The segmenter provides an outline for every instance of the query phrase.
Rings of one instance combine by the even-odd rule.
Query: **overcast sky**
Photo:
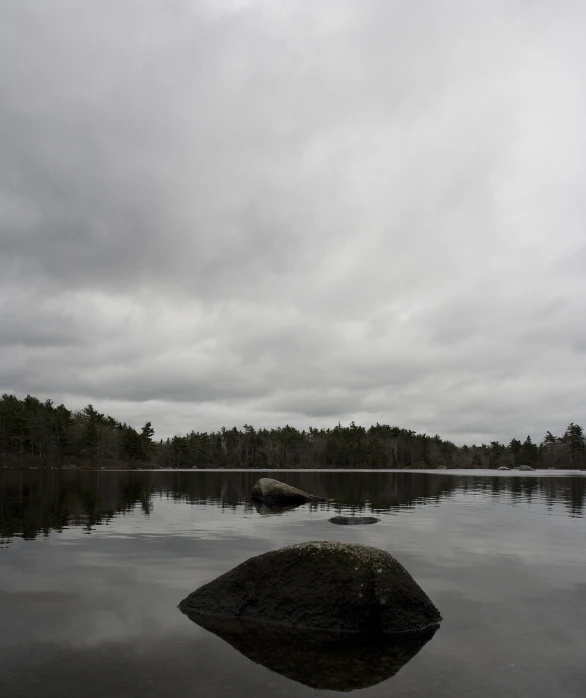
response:
[[[151,419],[157,436],[243,425],[333,426],[336,422],[390,423],[468,443],[561,432],[570,421],[586,423],[586,3],[582,0],[265,0],[2,0],[0,7],[0,391],[53,399],[75,409],[88,404],[138,426]]]

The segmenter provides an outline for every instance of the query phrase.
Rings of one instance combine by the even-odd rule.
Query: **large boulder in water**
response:
[[[267,625],[280,629],[286,634],[307,631],[328,636],[384,636],[422,632],[437,625],[441,619],[439,611],[403,566],[390,554],[375,548],[357,544],[326,541],[315,541],[290,546],[254,557],[192,593],[180,603],[179,608],[200,624],[221,619],[235,619],[240,624]]]
[[[524,464],[526,465],[520,465],[519,467],[519,471],[531,471],[535,470],[529,465]]]
[[[262,478],[257,481],[252,490],[252,498],[262,501],[269,505],[277,505],[300,504],[312,501],[321,501],[321,498],[308,493],[274,479],[268,478]]]

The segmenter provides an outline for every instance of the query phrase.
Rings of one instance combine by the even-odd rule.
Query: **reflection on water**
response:
[[[272,475],[299,488],[326,497],[327,501],[274,512],[252,502],[248,496],[259,472],[49,472],[0,470],[0,687],[1,698],[100,698],[104,697],[159,698],[174,695],[214,698],[267,694],[277,698],[330,695],[326,690],[359,690],[360,698],[452,696],[526,698],[579,698],[586,685],[583,649],[586,645],[586,584],[583,513],[586,479],[583,475],[526,473],[479,476],[459,473],[278,472]],[[393,554],[405,566],[443,614],[442,628],[429,643],[394,653],[393,647],[328,651],[250,637],[244,642],[230,630],[193,625],[176,607],[187,594],[254,555],[305,540],[330,539],[374,545]],[[334,526],[328,520],[337,515],[372,515],[381,520],[373,526]]]
[[[224,640],[249,659],[303,685],[318,689],[345,692],[374,686],[391,678],[421,650],[437,631],[437,626],[424,632],[406,637],[401,640],[393,639],[374,641],[324,641],[323,636],[305,631],[297,634],[291,630],[286,633],[266,625],[256,626],[248,621],[245,625],[237,620],[186,613],[191,620]]]
[[[225,509],[243,506],[245,510],[267,515],[282,513],[297,507],[271,507],[251,501],[250,494],[259,472],[225,472],[220,471],[178,472],[145,471],[141,472],[18,471],[0,470],[0,537],[6,540],[14,536],[21,536],[27,539],[71,526],[81,526],[89,530],[121,513],[132,511],[138,505],[147,516],[155,500],[161,496],[194,504],[213,504]],[[576,475],[572,477],[520,475],[475,477],[445,474],[381,472],[281,472],[272,475],[295,486],[329,499],[349,513],[393,511],[419,503],[437,503],[456,492],[496,497],[508,495],[513,503],[537,499],[545,501],[550,507],[557,503],[563,504],[570,515],[582,516],[586,494],[586,477]],[[316,503],[308,505],[311,510],[324,506]]]
[[[252,500],[253,505],[258,514],[262,516],[266,516],[281,515],[289,511],[293,511],[299,507],[302,503],[291,504],[283,506],[284,505],[269,505],[260,500],[254,499],[256,500]]]

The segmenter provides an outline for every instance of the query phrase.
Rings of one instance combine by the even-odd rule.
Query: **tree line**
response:
[[[492,468],[525,464],[541,468],[563,468],[578,469],[586,467],[584,428],[572,422],[562,435],[554,436],[549,430],[538,445],[528,435],[523,442],[515,438],[505,445],[495,440],[487,444],[456,446],[452,441],[394,426],[377,424],[366,428],[351,422],[347,427],[339,424],[332,428],[300,430],[288,425],[271,429],[256,429],[250,425],[211,432],[195,432],[157,441],[151,422],[147,422],[139,429],[101,413],[90,404],[78,411],[30,396],[21,399],[5,393],[0,399],[0,467],[77,468],[266,468],[270,469],[305,468],[381,469],[388,468]]]

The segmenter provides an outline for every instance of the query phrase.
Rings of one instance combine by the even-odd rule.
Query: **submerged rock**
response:
[[[279,628],[289,637],[293,631],[320,633],[326,637],[379,636],[421,632],[441,622],[440,612],[403,566],[390,554],[372,547],[357,544],[328,541],[314,541],[290,546],[254,557],[192,593],[180,603],[179,608],[199,623],[229,619]]]
[[[535,469],[529,465],[520,465],[519,468],[520,471],[532,471]]]
[[[270,505],[300,504],[312,501],[321,501],[321,498],[298,489],[280,481],[269,478],[261,478],[254,486],[251,493],[253,499],[261,500]]]
[[[365,525],[377,523],[381,520],[374,517],[364,516],[337,516],[329,519],[329,522],[339,525]]]
[[[228,618],[189,614],[188,617],[197,624],[221,638],[250,660],[284,676],[314,689],[347,692],[376,685],[394,676],[435,634],[437,625],[417,635],[398,636],[366,642],[332,637],[327,638],[309,631],[302,632],[292,631],[283,632],[281,628],[249,621],[243,621],[236,617]]]

